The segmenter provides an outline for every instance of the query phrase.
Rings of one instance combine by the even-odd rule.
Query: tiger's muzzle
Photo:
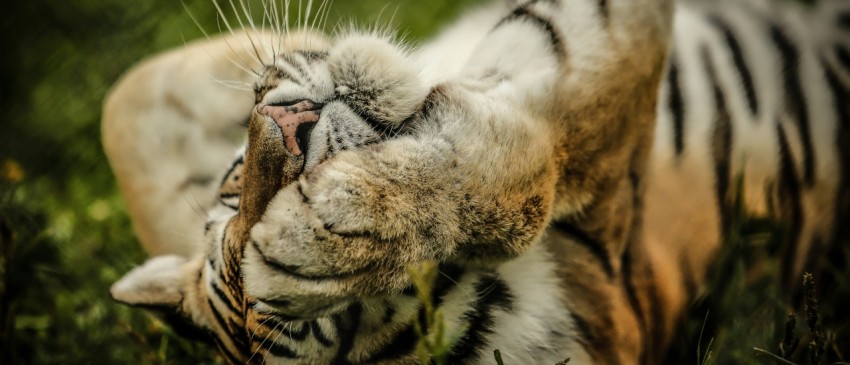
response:
[[[283,138],[284,147],[294,156],[300,156],[308,150],[309,137],[313,127],[320,117],[320,112],[323,104],[315,103],[309,100],[303,100],[291,104],[283,105],[275,104],[267,105],[261,104],[257,106],[256,111],[260,114],[270,117],[280,127]]]

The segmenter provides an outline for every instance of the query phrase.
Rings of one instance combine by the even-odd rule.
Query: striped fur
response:
[[[154,257],[113,286],[112,297],[129,304],[168,310],[172,318],[200,329],[230,363],[333,364],[361,363],[416,364],[414,324],[424,315],[404,268],[429,259],[440,262],[432,302],[443,311],[449,334],[464,330],[447,363],[491,363],[492,349],[500,349],[506,363],[554,363],[570,357],[570,364],[660,364],[687,304],[697,295],[728,227],[736,176],[743,176],[746,206],[755,213],[774,214],[792,228],[784,262],[788,278],[795,278],[830,247],[847,244],[850,188],[850,4],[825,0],[816,8],[770,7],[768,1],[682,3],[674,13],[669,1],[533,0],[498,2],[469,13],[430,42],[412,51],[381,34],[345,33],[329,41],[311,33],[276,35],[252,33],[262,62],[248,121],[248,141],[217,186],[216,202],[205,202],[204,254]],[[133,163],[140,153],[122,143],[120,107],[150,88],[139,84],[140,75],[130,74],[113,92],[105,109],[104,134],[106,149],[125,190],[139,230],[156,218],[145,212]],[[191,87],[182,94],[164,90],[166,109],[194,110],[216,99],[193,95]],[[204,44],[214,50],[228,48],[238,59],[257,50],[232,48],[236,35]],[[174,73],[164,57],[135,72]],[[167,236],[145,244],[157,253],[169,252]],[[190,46],[171,57],[196,57]],[[142,125],[144,118],[131,113],[131,126]],[[196,121],[192,111],[181,118]]]

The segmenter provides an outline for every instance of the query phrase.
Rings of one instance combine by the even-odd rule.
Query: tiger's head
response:
[[[416,127],[412,118],[422,106],[429,91],[420,80],[416,69],[404,50],[387,39],[364,34],[350,34],[332,42],[313,34],[291,34],[284,44],[294,45],[275,55],[263,68],[255,85],[255,104],[248,119],[247,146],[222,180],[219,192],[220,203],[207,213],[210,217],[205,227],[206,251],[194,257],[164,256],[153,258],[127,274],[111,288],[111,296],[121,303],[155,310],[179,333],[215,343],[230,363],[242,363],[264,359],[260,352],[293,359],[300,351],[267,340],[285,332],[296,339],[310,334],[310,340],[302,343],[314,358],[323,354],[331,360],[346,344],[341,341],[352,303],[351,288],[334,288],[347,285],[343,275],[370,275],[384,268],[360,265],[358,260],[346,257],[296,266],[275,262],[268,254],[269,247],[260,248],[252,237],[270,233],[259,223],[277,195],[299,193],[298,179],[309,179],[310,172],[338,153],[404,134]],[[278,295],[280,285],[303,286],[304,295],[297,298],[283,298]],[[389,306],[378,291],[361,292],[376,299],[377,306]],[[291,273],[293,282],[280,283],[274,269]],[[406,322],[416,311],[412,310],[398,318]],[[288,215],[301,213],[287,211],[268,214]],[[289,232],[294,236],[304,232]],[[303,257],[308,262],[315,257]],[[397,269],[392,275],[401,276]]]

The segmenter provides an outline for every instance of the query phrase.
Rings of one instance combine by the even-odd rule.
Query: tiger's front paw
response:
[[[353,299],[367,295],[384,293],[403,286],[406,281],[404,267],[390,259],[394,256],[387,251],[387,242],[379,242],[367,236],[343,235],[332,232],[325,222],[321,220],[302,193],[300,184],[293,184],[278,193],[261,221],[252,229],[250,244],[246,247],[243,267],[245,287],[249,295],[257,300],[256,309],[294,318],[307,319],[329,314],[343,307]]]
[[[435,248],[434,242],[451,243],[458,236],[456,214],[460,180],[451,145],[445,141],[415,137],[404,137],[366,147],[357,151],[348,151],[321,165],[299,180],[304,199],[325,229],[335,234],[353,239],[360,237],[385,244],[381,249],[399,256],[398,260],[408,262],[436,258],[430,250]]]

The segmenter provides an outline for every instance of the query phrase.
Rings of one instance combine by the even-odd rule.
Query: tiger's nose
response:
[[[288,151],[295,156],[300,156],[308,147],[309,133],[312,129],[312,125],[319,120],[321,105],[308,100],[304,100],[290,105],[277,105],[273,104],[269,105],[262,104],[257,106],[257,110],[261,115],[265,115],[271,117],[281,129],[285,146]]]

